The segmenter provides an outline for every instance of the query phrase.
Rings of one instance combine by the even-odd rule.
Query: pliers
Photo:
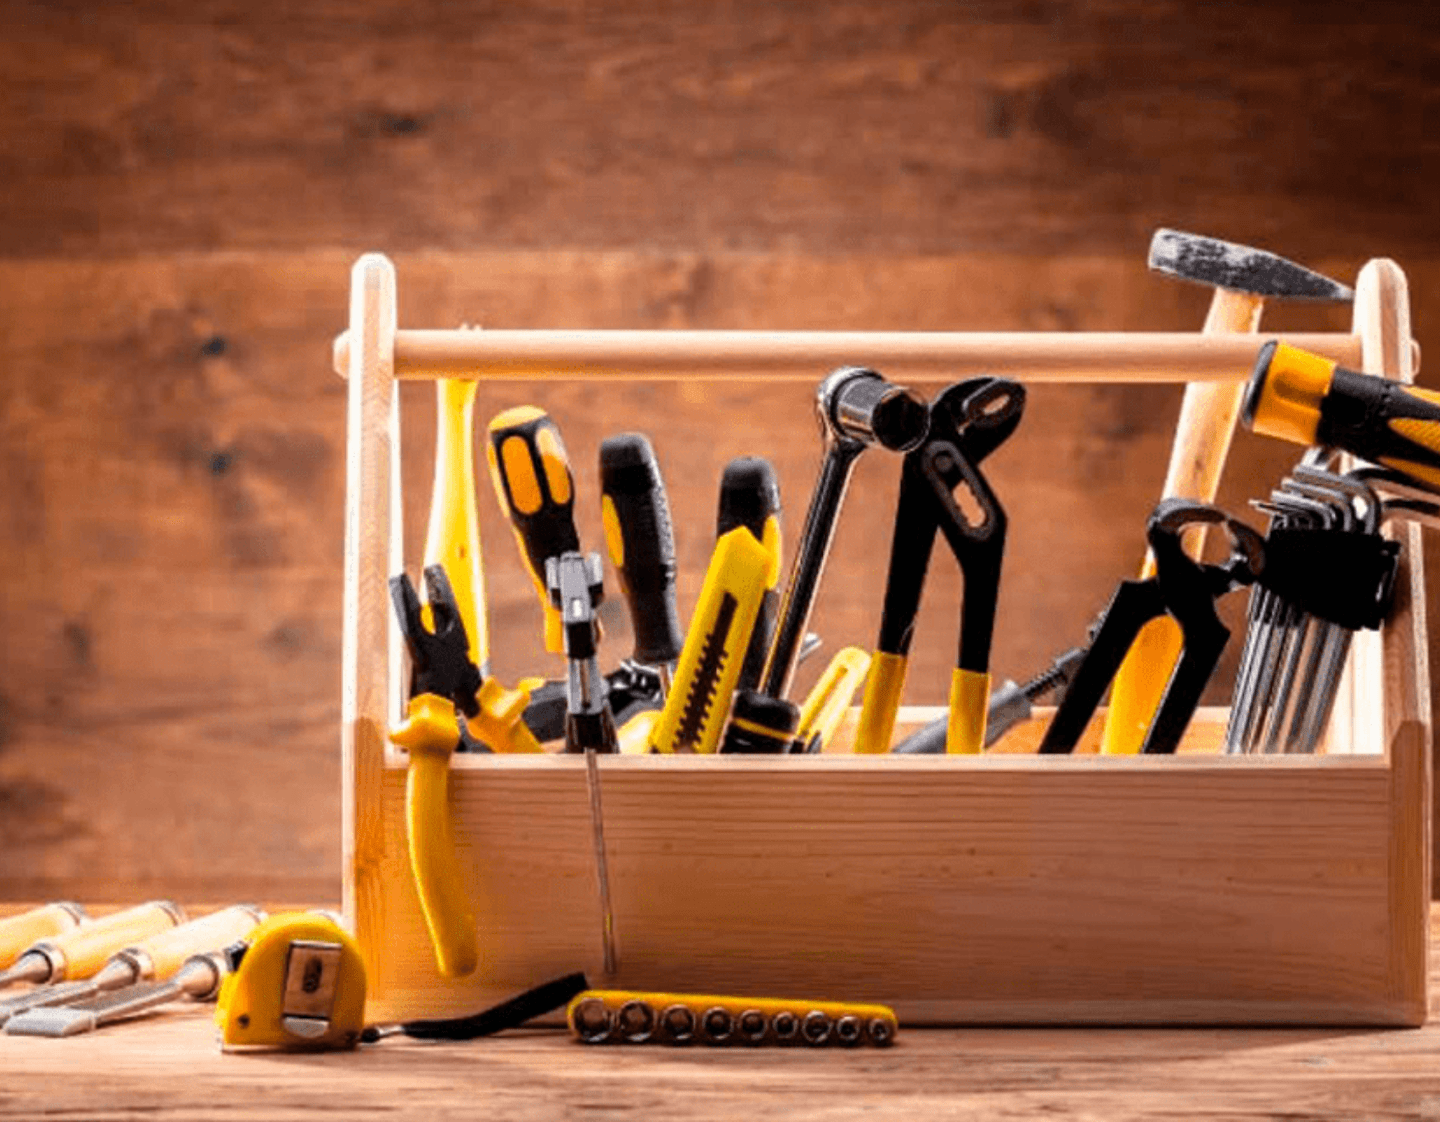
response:
[[[406,823],[412,874],[441,975],[455,977],[471,974],[478,964],[476,925],[455,848],[448,799],[450,755],[462,744],[477,750],[465,718],[480,716],[481,705],[477,697],[484,680],[468,654],[468,640],[456,600],[443,566],[435,565],[423,570],[434,630],[425,626],[418,597],[407,575],[392,577],[389,588],[413,667],[405,721],[389,735],[393,742],[409,751],[406,790]]]
[[[989,692],[989,660],[1007,526],[1005,511],[977,466],[1018,427],[1025,403],[1025,387],[1006,378],[978,377],[949,386],[931,403],[929,434],[923,443],[905,455],[881,623],[861,711],[854,750],[877,754],[889,751],[924,581],[937,531],[943,534],[963,572],[964,586],[957,664],[952,679],[946,742],[948,752],[978,753],[983,747]],[[966,490],[980,516],[974,522],[954,497],[958,488]]]
[[[1156,575],[1145,580],[1123,580],[1095,628],[1088,651],[1053,718],[1038,751],[1051,754],[1072,752],[1141,628],[1151,620],[1167,613],[1178,623],[1182,634],[1183,648],[1141,747],[1143,754],[1174,753],[1231,634],[1216,614],[1215,601],[1230,590],[1254,583],[1264,569],[1264,541],[1256,531],[1214,507],[1181,499],[1166,499],[1156,507],[1147,522],[1146,535],[1156,561]],[[1223,564],[1195,562],[1181,547],[1184,529],[1197,524],[1222,525],[1231,539],[1231,554]]]

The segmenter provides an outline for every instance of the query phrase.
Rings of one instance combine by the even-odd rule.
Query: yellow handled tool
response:
[[[689,1044],[698,1040],[713,1045],[778,1045],[789,1044],[858,1046],[864,1044],[881,1047],[893,1044],[899,1025],[894,1011],[885,1005],[847,1002],[828,1002],[638,991],[588,990],[573,998],[567,1010],[567,1020],[574,1035],[584,1043],[644,1043]]]
[[[156,901],[115,913],[35,943],[24,952],[10,969],[0,974],[0,986],[23,981],[38,983],[58,982],[71,978],[87,978],[101,969],[113,953],[149,936],[184,922],[184,913],[176,904],[166,901]]]
[[[716,750],[774,561],[771,551],[743,525],[720,537],[713,553],[677,666],[674,683],[650,741],[652,749],[665,753],[688,751],[707,754]]]
[[[100,970],[87,980],[38,987],[19,997],[0,1003],[0,1023],[10,1023],[13,1017],[36,1010],[88,1001],[97,995],[151,981],[169,979],[193,956],[220,950],[242,939],[265,917],[258,909],[244,905],[227,908],[158,932],[132,945],[115,952]],[[6,1031],[28,1031],[23,1028]]]
[[[442,379],[437,381],[437,418],[435,472],[423,564],[443,566],[449,579],[469,643],[468,656],[480,669],[482,677],[489,677],[488,623],[474,474],[474,409],[477,381]]]
[[[0,969],[8,967],[15,962],[21,953],[37,942],[71,929],[86,921],[86,914],[80,905],[67,902],[47,904],[0,920]]]
[[[1202,334],[1255,333],[1266,298],[1347,301],[1354,299],[1351,288],[1268,251],[1163,228],[1152,239],[1148,263],[1151,270],[1215,289]],[[1214,500],[1240,408],[1242,387],[1237,383],[1193,383],[1186,386],[1162,496],[1208,503]],[[1147,737],[1152,720],[1181,655],[1180,627],[1167,615],[1150,621],[1140,632],[1114,679],[1100,747],[1104,754],[1137,754]],[[1200,557],[1203,548],[1204,528],[1195,529],[1186,544],[1191,557]],[[1153,554],[1148,552],[1139,579],[1152,579],[1156,571]]]
[[[779,605],[778,583],[781,574],[782,554],[779,488],[773,467],[767,460],[757,457],[740,457],[729,462],[722,473],[717,518],[717,538],[743,525],[772,552],[773,564],[767,576],[766,589],[736,688],[741,691],[753,689],[759,684],[773,636]]]
[[[799,725],[796,734],[802,752],[824,752],[832,741],[850,707],[854,694],[864,686],[870,669],[871,655],[858,647],[845,647],[836,653],[802,705]]]
[[[519,406],[500,413],[490,421],[487,459],[497,498],[508,518],[542,607],[546,651],[564,654],[562,621],[558,611],[551,603],[546,584],[546,560],[580,548],[573,515],[574,499],[573,473],[557,424],[542,410],[533,406]]]
[[[276,914],[257,927],[237,953],[231,955],[232,971],[220,986],[215,1017],[224,1050],[252,1048],[329,1049],[353,1047],[361,1041],[366,993],[365,966],[356,942],[329,914],[312,912]]]
[[[1300,444],[1331,447],[1402,473],[1429,490],[1440,488],[1440,393],[1420,389],[1379,376],[1347,369],[1328,359],[1273,340],[1260,349],[1242,410],[1245,423],[1257,433]]]
[[[478,711],[479,670],[468,658],[464,629],[443,568],[437,566],[424,570],[434,630],[425,627],[417,596],[406,575],[391,578],[391,594],[411,659],[413,673],[405,723],[390,732],[392,741],[409,752],[406,793],[406,823],[412,874],[440,973],[448,978],[472,974],[478,963],[478,947],[474,919],[455,847],[448,795],[449,759],[468,732],[464,717]]]

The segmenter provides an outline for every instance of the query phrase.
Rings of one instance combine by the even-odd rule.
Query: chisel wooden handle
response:
[[[27,949],[36,943],[75,928],[86,920],[85,912],[78,904],[64,902],[49,904],[0,920],[0,970],[8,967]]]
[[[141,979],[167,980],[190,957],[221,949],[245,938],[265,917],[263,912],[249,905],[236,905],[157,933],[118,953],[136,965]]]
[[[43,955],[51,964],[51,981],[89,977],[100,969],[118,951],[148,937],[184,922],[185,915],[178,905],[168,901],[154,901],[106,916],[35,944],[25,952]]]
[[[545,560],[580,549],[573,513],[574,501],[573,473],[557,424],[542,410],[533,406],[519,406],[498,414],[490,421],[487,458],[498,501],[508,517],[544,613],[544,641],[547,652],[564,654],[563,632],[560,614],[551,604],[545,581]]]

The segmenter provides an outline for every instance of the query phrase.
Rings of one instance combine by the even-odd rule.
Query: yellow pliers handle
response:
[[[461,977],[474,972],[478,963],[476,924],[455,848],[448,794],[450,758],[459,742],[458,716],[452,701],[426,692],[410,699],[405,722],[391,732],[391,741],[409,751],[406,791],[406,824],[411,867],[420,905],[431,939],[439,972],[446,977]]]

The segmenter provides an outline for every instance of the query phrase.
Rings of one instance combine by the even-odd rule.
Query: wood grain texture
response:
[[[244,897],[334,893],[339,882],[338,681],[342,553],[344,383],[329,370],[329,342],[345,321],[350,253],[311,251],[0,263],[0,347],[7,364],[0,390],[1,587],[0,704],[0,896],[119,893]],[[832,329],[1190,329],[1205,315],[1205,291],[1146,276],[1138,259],[894,258],[616,253],[426,253],[400,256],[400,322],[449,325],[768,328]],[[1140,553],[1143,520],[1161,486],[1179,388],[1036,386],[1017,437],[986,464],[1012,520],[993,665],[997,678],[1024,678],[1075,641]],[[487,385],[476,411],[482,419],[525,398],[550,410],[566,432],[582,496],[596,494],[595,450],[603,436],[638,426],[652,435],[676,511],[682,611],[693,605],[712,541],[716,479],[730,456],[763,452],[777,463],[792,544],[818,458],[807,386],[705,386],[680,383],[616,387]],[[898,465],[882,455],[861,459],[814,620],[829,645],[874,643]],[[506,682],[559,663],[542,651],[538,609],[505,522],[480,484],[496,670]],[[963,587],[954,566],[942,557],[932,567],[914,647],[907,700],[920,703],[945,697]],[[432,391],[402,386],[408,555],[419,555],[430,472]],[[1295,462],[1291,446],[1238,433],[1219,502],[1235,512]],[[1345,330],[1345,311],[1272,306],[1267,325],[1286,329]],[[1440,269],[1411,268],[1418,325],[1440,321]],[[612,654],[629,650],[629,627],[618,597],[603,609]],[[577,505],[583,540],[601,540],[597,502]],[[1211,701],[1223,701],[1238,645],[1233,643]],[[1353,275],[1355,263],[1314,262],[1337,276]],[[1226,617],[1238,622],[1244,604],[1232,597]]]
[[[1426,171],[1440,157],[1429,11],[1416,3],[1291,0],[1255,7],[1240,21],[1210,19],[1202,1],[991,0],[962,6],[923,0],[776,5],[760,0],[694,7],[667,0],[464,2],[420,12],[400,0],[322,1],[264,11],[236,0],[150,0],[116,7],[10,0],[0,10],[0,104],[11,106],[0,174],[0,254],[22,256],[313,246],[374,246],[393,252],[432,247],[647,247],[677,249],[948,254],[992,251],[1074,255],[1145,244],[1154,226],[1178,223],[1302,256],[1440,251]]]
[[[896,1047],[884,1052],[584,1047],[558,1030],[526,1029],[468,1045],[393,1040],[352,1054],[222,1056],[216,1047],[209,1007],[188,1006],[71,1040],[0,1036],[0,1118],[129,1118],[296,1122],[335,1118],[408,1120],[479,1116],[521,1122],[614,1115],[730,1119],[741,1117],[823,1122],[960,1117],[997,1122],[1037,1115],[1077,1122],[1219,1118],[1234,1122],[1295,1118],[1423,1119],[1433,1112],[1440,1082],[1440,977],[1434,978],[1431,1024],[1419,1029],[917,1029],[903,1024]]]

